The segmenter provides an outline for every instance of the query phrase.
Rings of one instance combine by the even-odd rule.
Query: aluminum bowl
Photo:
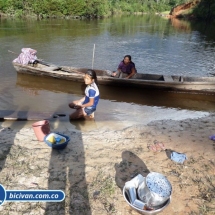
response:
[[[163,205],[170,197],[172,192],[172,188],[171,184],[167,178],[163,175],[159,173],[155,172],[151,172],[146,176],[144,181],[140,184],[137,190],[137,193],[140,200],[147,203],[147,206],[155,208]]]
[[[123,194],[124,198],[128,204],[129,204],[131,208],[135,210],[141,214],[148,215],[153,215],[157,214],[161,212],[169,205],[171,200],[171,195],[170,197],[163,205],[161,208],[150,211],[144,210],[142,210],[133,206],[128,200],[126,194],[125,189],[125,185],[123,189]]]

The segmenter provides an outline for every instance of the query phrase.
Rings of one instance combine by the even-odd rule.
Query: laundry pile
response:
[[[37,59],[36,52],[37,54],[37,51],[33,49],[29,48],[23,48],[21,49],[22,53],[17,57],[19,58],[14,59],[13,62],[25,65],[29,64],[33,64]]]

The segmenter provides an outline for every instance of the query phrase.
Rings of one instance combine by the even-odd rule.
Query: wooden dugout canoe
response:
[[[174,75],[170,76],[155,74],[147,74],[137,73],[135,78],[128,79],[111,77],[110,74],[111,72],[107,70],[101,70],[93,69],[97,72],[98,83],[101,85],[113,85],[123,87],[132,87],[145,88],[160,89],[178,91],[194,92],[205,93],[215,93],[215,77],[196,77],[180,76]],[[84,82],[83,77],[88,68],[79,68],[63,66],[57,66],[41,62],[34,65],[24,65],[13,62],[13,65],[17,72],[20,73],[36,75],[41,76],[47,76],[55,78],[73,81],[78,82]]]

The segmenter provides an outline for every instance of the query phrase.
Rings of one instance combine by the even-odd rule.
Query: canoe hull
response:
[[[200,78],[196,77],[169,76],[147,74],[138,74],[137,79],[127,79],[115,78],[107,75],[107,71],[103,70],[95,70],[97,74],[98,82],[101,85],[111,85],[123,87],[133,87],[155,89],[160,89],[178,91],[209,93],[215,93],[215,77],[204,77]],[[29,65],[24,65],[13,63],[15,70],[19,73],[50,77],[83,83],[84,81],[83,77],[87,69],[85,68],[63,67],[46,66],[36,67]]]

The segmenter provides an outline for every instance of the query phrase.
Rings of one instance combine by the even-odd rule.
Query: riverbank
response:
[[[172,5],[171,3],[167,2],[149,2],[151,3],[145,2],[133,1],[132,3],[122,0],[118,2],[102,1],[92,0],[88,2],[84,1],[72,2],[63,2],[65,1],[56,2],[53,6],[48,0],[44,0],[42,3],[29,0],[28,3],[22,4],[17,4],[16,0],[11,0],[10,3],[6,3],[0,2],[0,13],[5,13],[10,16],[21,17],[26,17],[27,15],[41,17],[41,18],[52,17],[68,17],[72,16],[92,18],[99,18],[116,14],[128,13],[130,14],[146,12],[156,12],[164,10],[170,10]]]
[[[127,12],[117,11],[119,12],[111,13],[101,16],[95,16],[91,15],[87,16],[73,15],[38,15],[34,14],[22,16],[14,14],[12,15],[10,14],[0,13],[0,19],[4,19],[13,20],[13,19],[34,20],[50,19],[50,20],[54,19],[61,20],[90,20],[103,19],[113,17],[119,17],[133,15],[138,16],[151,14],[156,15],[162,16],[166,16],[168,12],[161,13],[155,12]]]
[[[184,214],[214,214],[214,200],[215,162],[214,155],[215,145],[213,141],[209,140],[208,136],[215,134],[215,113],[205,117],[194,119],[186,119],[181,121],[167,120],[162,120],[150,122],[146,125],[135,125],[119,130],[105,130],[101,128],[93,131],[83,132],[73,129],[59,131],[71,137],[71,141],[65,150],[59,151],[53,151],[43,142],[38,142],[31,127],[27,127],[20,129],[1,128],[0,132],[1,138],[0,160],[2,169],[1,172],[1,183],[6,190],[51,189],[63,189],[66,195],[65,201],[58,203],[21,203],[5,202],[0,208],[1,214],[48,214],[52,215],[67,214],[99,214],[136,215],[137,213],[130,209],[123,198],[121,190],[125,182],[131,178],[135,173],[139,172],[145,175],[150,171],[160,172],[168,177],[173,187],[172,200],[170,205],[160,214],[163,215],[169,214],[173,215]],[[168,158],[166,151],[154,153],[148,149],[147,145],[152,144],[156,140],[162,142],[166,148],[186,154],[188,158],[183,165],[175,163]]]

